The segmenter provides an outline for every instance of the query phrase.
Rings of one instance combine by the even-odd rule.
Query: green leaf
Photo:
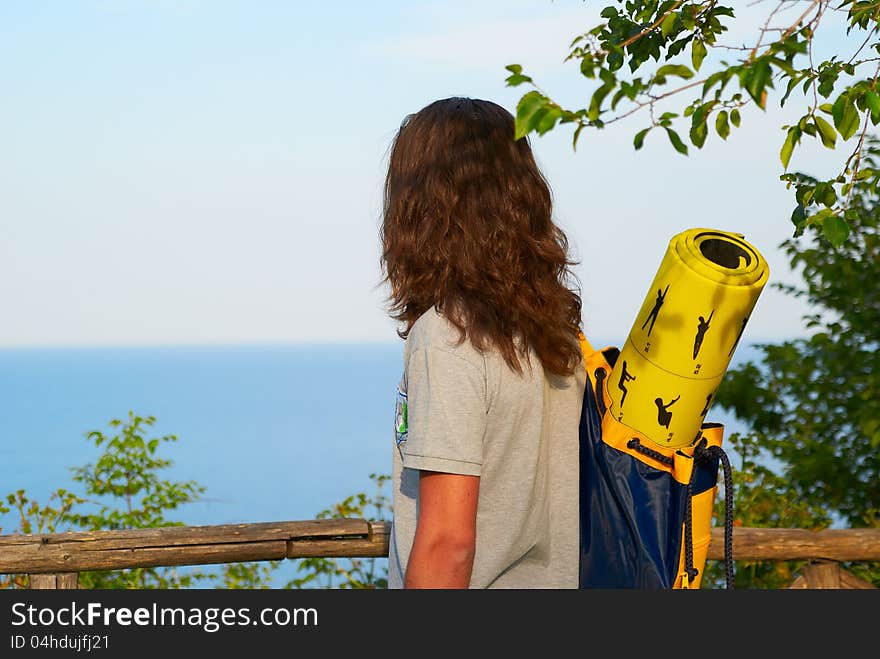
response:
[[[673,12],[666,16],[663,20],[661,24],[661,34],[664,39],[667,38],[672,31],[675,25],[677,18],[677,14]]]
[[[712,88],[715,85],[726,80],[727,71],[719,71],[712,74],[708,77],[703,85],[702,96],[704,98]]]
[[[834,87],[837,82],[840,72],[830,66],[821,72],[818,77],[818,81],[817,92],[824,98],[828,98],[833,93]],[[805,87],[813,80],[810,78],[805,81]]]
[[[823,234],[830,243],[835,247],[841,246],[849,236],[850,232],[849,226],[844,219],[835,214],[826,217],[822,223]]]
[[[837,195],[833,184],[828,181],[821,181],[815,186],[814,197],[815,201],[824,204],[829,210],[833,207],[837,200]]]
[[[784,106],[789,96],[797,85],[799,81],[803,79],[804,76],[796,76],[790,78],[786,87],[786,91],[785,92],[780,100],[780,107]]]
[[[640,150],[643,146],[645,137],[652,127],[648,127],[638,132],[635,136],[633,142],[635,150]]]
[[[554,127],[557,121],[563,114],[562,109],[556,106],[548,106],[542,116],[537,119],[537,112],[530,123],[539,135],[542,135],[546,133]]]
[[[807,185],[798,185],[796,192],[796,198],[799,203],[804,206],[810,205],[813,199],[815,192],[815,186]]]
[[[606,85],[613,88],[617,83],[617,79],[615,75],[611,69],[601,68],[599,70],[599,76]],[[619,50],[619,48],[614,46],[608,46],[613,50]]]
[[[864,98],[867,106],[869,108],[871,115],[871,121],[874,126],[880,121],[880,97],[874,91],[867,91]]]
[[[625,60],[624,55],[621,49],[612,47],[607,54],[606,59],[606,63],[609,71],[616,71],[622,66]]]
[[[528,134],[532,128],[530,123],[535,113],[544,108],[548,100],[540,92],[532,91],[524,95],[518,102],[515,123],[515,139],[518,140]]]
[[[532,82],[532,79],[528,76],[524,76],[512,75],[504,79],[508,87],[515,87],[524,83],[525,82]]]
[[[819,132],[823,145],[831,149],[835,148],[836,140],[836,133],[832,125],[818,115],[814,115],[815,124]]]
[[[580,135],[582,131],[586,125],[585,123],[579,123],[573,134],[573,138],[572,145],[573,151],[576,151],[577,145]]]
[[[801,225],[806,219],[806,215],[804,205],[798,204],[793,211],[791,215],[791,221],[796,227]]]
[[[529,83],[533,82],[532,78],[528,76],[514,74],[505,79],[507,86],[514,87],[524,83]]]
[[[797,72],[791,64],[787,61],[778,57],[768,57],[769,61],[784,72],[787,76],[792,77],[796,76]]]
[[[811,115],[804,115],[798,122],[798,127],[806,134],[815,137],[817,134],[817,129],[815,124],[809,122]]]
[[[805,223],[805,225],[811,225],[822,226],[826,218],[833,216],[834,212],[829,208],[823,208],[818,211],[809,217]]]
[[[728,113],[722,110],[717,114],[715,125],[716,131],[721,138],[726,140],[730,133],[730,127],[728,121]]]
[[[518,64],[510,64],[504,68],[509,71],[514,75],[518,75],[522,73],[522,66]]]
[[[692,63],[695,71],[699,71],[702,63],[707,53],[707,50],[704,43],[700,40],[695,39],[692,43]]]
[[[858,128],[859,122],[859,113],[854,103],[847,94],[841,94],[832,107],[832,112],[835,126],[844,140],[848,139],[855,133]]]
[[[582,75],[589,79],[595,79],[596,75],[596,68],[601,65],[591,54],[587,53],[581,58],[580,71]]]
[[[668,135],[669,139],[675,150],[682,154],[687,155],[688,153],[688,149],[687,145],[683,142],[677,132],[672,129],[668,127],[664,127]]]
[[[718,102],[714,100],[702,104],[696,107],[693,113],[693,122],[698,123],[705,122],[709,114]]]
[[[766,88],[770,82],[772,74],[772,70],[769,62],[765,59],[758,59],[750,67],[745,70],[743,82],[746,89],[752,98],[760,108],[766,109]]]
[[[741,118],[740,113],[738,109],[735,108],[730,111],[730,122],[736,127],[740,127]]]
[[[780,159],[786,171],[795,145],[799,142],[801,135],[801,131],[797,126],[793,126],[788,131],[787,135],[780,153]]]
[[[590,121],[594,121],[598,119],[601,111],[601,105],[608,93],[613,89],[613,85],[605,84],[596,89],[592,97],[589,108],[588,107],[587,117]]]
[[[692,78],[694,74],[692,70],[684,65],[668,64],[658,68],[654,77],[663,77],[672,75],[680,77],[684,79],[688,79]]]
[[[708,129],[705,117],[700,121],[698,119],[698,115],[695,114],[689,134],[690,139],[695,146],[702,149],[708,134]]]
[[[695,17],[693,13],[686,11],[682,11],[681,15],[683,26],[688,31],[694,30],[696,26]]]

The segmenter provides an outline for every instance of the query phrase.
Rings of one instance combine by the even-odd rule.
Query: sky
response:
[[[592,89],[566,57],[571,38],[599,23],[598,12],[607,2],[533,0],[332,2],[197,0],[3,0],[0,9],[0,282],[5,322],[0,323],[0,346],[136,345],[395,341],[397,325],[388,317],[379,261],[382,187],[390,144],[403,118],[439,97],[464,96],[494,100],[513,112],[525,88],[507,88],[505,65],[518,62],[552,98],[570,107],[583,107]],[[626,336],[672,236],[688,228],[705,227],[740,233],[766,257],[771,279],[759,298],[743,340],[776,340],[803,335],[804,303],[774,289],[772,284],[798,281],[778,245],[791,235],[792,192],[779,180],[782,125],[802,115],[803,104],[773,101],[765,112],[751,105],[726,143],[713,134],[687,157],[675,153],[661,133],[650,133],[642,150],[634,151],[631,137],[650,120],[641,112],[602,131],[584,131],[575,153],[567,127],[529,140],[553,191],[555,219],[570,239],[584,305],[584,327],[588,337],[619,341]],[[794,153],[791,168],[819,176],[832,176],[853,147],[854,139],[832,151],[810,142]],[[736,3],[737,21],[722,43],[752,45],[757,29],[775,3]],[[817,36],[817,58],[849,47],[837,16]],[[735,51],[712,52],[703,67]]]

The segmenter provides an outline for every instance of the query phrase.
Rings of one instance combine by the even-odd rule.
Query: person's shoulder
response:
[[[462,336],[457,326],[453,323],[441,312],[433,306],[419,317],[410,329],[406,342],[406,350],[407,354],[422,350],[434,350],[449,354],[462,359],[479,368],[484,368],[484,355],[475,348],[467,338],[462,341]]]

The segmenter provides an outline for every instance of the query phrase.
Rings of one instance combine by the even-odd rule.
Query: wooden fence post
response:
[[[29,574],[29,589],[78,589],[78,572],[70,572],[68,573]]]
[[[788,588],[795,589],[874,589],[875,587],[870,583],[841,568],[838,562],[832,561],[812,561],[802,567],[799,574]]]

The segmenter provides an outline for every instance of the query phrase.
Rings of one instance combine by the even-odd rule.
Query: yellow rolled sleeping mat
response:
[[[769,268],[762,255],[739,234],[707,229],[691,229],[673,236],[608,380],[611,401],[610,412],[618,421],[640,431],[657,444],[673,447],[688,445],[694,441],[759,296],[769,277]]]
[[[697,227],[673,236],[623,345],[596,350],[583,335],[580,340],[588,379],[580,426],[580,588],[700,588],[708,547],[720,463],[725,469],[725,548],[728,589],[733,583],[731,483],[729,462],[721,447],[724,426],[704,420],[770,272],[765,259],[741,234]]]

